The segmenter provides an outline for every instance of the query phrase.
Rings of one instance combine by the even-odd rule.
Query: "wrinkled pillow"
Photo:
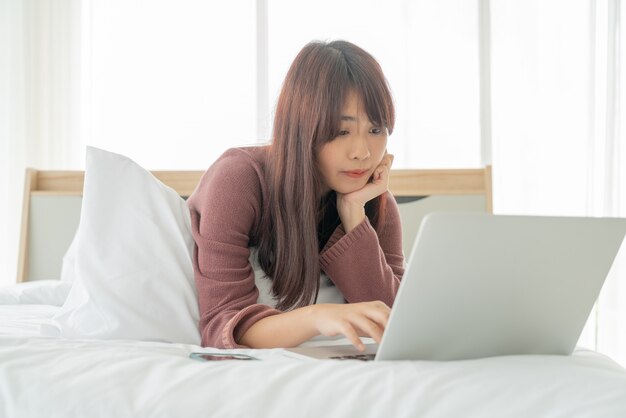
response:
[[[193,275],[192,254],[194,242],[192,237],[189,211],[185,202],[174,190],[164,185],[150,173],[126,157],[88,146],[80,223],[70,253],[64,264],[64,281],[74,282],[66,301],[54,317],[51,324],[59,336],[67,338],[128,339],[200,344],[197,298]],[[43,333],[50,334],[50,327]]]

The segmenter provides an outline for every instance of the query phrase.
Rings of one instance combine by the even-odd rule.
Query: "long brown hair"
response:
[[[320,272],[319,257],[318,224],[323,217],[325,208],[321,206],[324,185],[316,160],[317,152],[323,144],[334,139],[339,134],[341,111],[348,93],[354,89],[364,104],[368,118],[374,124],[386,128],[391,135],[394,126],[395,114],[391,93],[380,66],[370,54],[355,45],[345,41],[311,42],[302,49],[293,62],[284,81],[276,109],[272,137],[267,164],[268,201],[264,206],[259,234],[259,265],[273,281],[272,290],[278,301],[277,307],[284,310],[308,305],[318,297]],[[381,195],[366,204],[366,214],[378,229],[383,223],[385,195]]]

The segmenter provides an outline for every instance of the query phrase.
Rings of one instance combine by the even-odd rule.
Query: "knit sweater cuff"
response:
[[[240,339],[253,324],[266,317],[278,314],[282,313],[281,312],[269,306],[260,304],[255,304],[247,307],[238,312],[235,316],[230,319],[222,331],[222,343],[224,348],[249,348],[248,346],[242,345],[237,343]]]
[[[347,235],[342,225],[338,227],[330,238],[323,251],[320,257],[321,268],[324,269],[332,263],[336,259],[346,252],[351,246],[369,232],[375,232],[367,217],[351,231]]]

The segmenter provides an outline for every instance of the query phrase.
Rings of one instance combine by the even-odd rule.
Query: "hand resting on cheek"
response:
[[[394,157],[386,151],[380,163],[374,171],[369,181],[361,189],[345,194],[337,192],[337,209],[346,233],[350,232],[356,226],[365,219],[365,212],[364,207],[367,202],[379,196],[388,190],[389,176]]]

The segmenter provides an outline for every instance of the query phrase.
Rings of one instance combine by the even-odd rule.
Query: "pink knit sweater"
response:
[[[256,321],[281,312],[269,306],[257,303],[258,292],[253,271],[249,262],[249,242],[256,241],[253,235],[260,221],[264,201],[268,201],[264,172],[268,147],[260,147],[236,148],[228,150],[207,170],[188,202],[191,214],[192,230],[196,245],[193,258],[200,313],[200,328],[203,346],[222,348],[244,347],[236,342]],[[401,227],[397,205],[392,195],[386,192],[387,206],[385,225],[378,231],[373,228],[367,218],[348,234],[339,225],[319,255],[320,267],[329,277],[349,302],[381,300],[391,307],[404,271],[401,238]]]

